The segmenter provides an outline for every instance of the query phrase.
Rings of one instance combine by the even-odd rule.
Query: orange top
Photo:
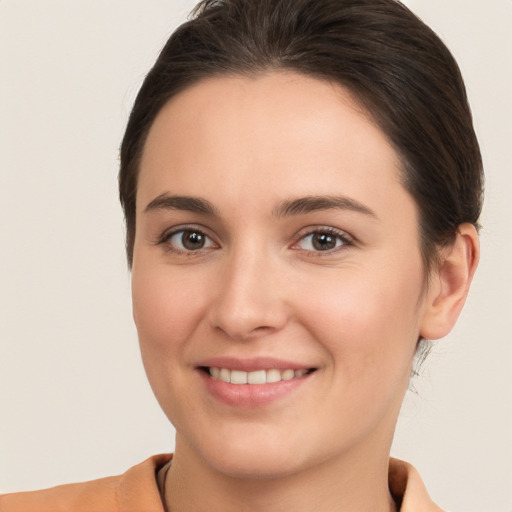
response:
[[[0,512],[164,512],[157,480],[157,473],[173,456],[168,454],[154,456],[128,470],[123,475],[103,478],[87,482],[63,485],[45,490],[9,494],[0,496]],[[396,459],[390,459],[389,484],[392,493],[397,502],[403,501],[399,512],[444,512],[431,501],[417,472],[411,465]]]

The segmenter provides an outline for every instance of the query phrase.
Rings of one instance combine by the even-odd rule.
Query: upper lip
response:
[[[237,358],[233,357],[214,357],[199,361],[196,367],[213,367],[244,371],[248,372],[261,370],[272,369],[284,370],[289,369],[297,370],[314,368],[313,366],[292,361],[270,357]]]

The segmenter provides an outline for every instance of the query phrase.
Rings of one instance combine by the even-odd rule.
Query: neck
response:
[[[329,459],[297,473],[269,478],[243,478],[226,475],[208,465],[193,452],[187,444],[177,440],[176,450],[172,465],[167,477],[165,498],[169,512],[290,512],[310,512],[314,511],[331,512],[396,512],[397,508],[389,492],[388,485],[388,457],[387,452],[376,458],[374,450],[371,454],[348,454],[338,459]]]

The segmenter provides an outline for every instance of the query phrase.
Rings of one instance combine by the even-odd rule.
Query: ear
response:
[[[441,262],[439,267],[433,270],[430,280],[420,332],[421,337],[428,339],[438,339],[447,335],[453,328],[465,302],[474,273],[477,267],[480,253],[478,233],[475,227],[471,224],[460,224],[454,243],[448,247],[441,250]]]

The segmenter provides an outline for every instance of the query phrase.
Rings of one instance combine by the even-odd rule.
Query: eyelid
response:
[[[356,239],[352,235],[345,231],[331,226],[321,225],[314,225],[305,227],[298,231],[294,237],[295,242],[293,242],[290,248],[295,250],[299,250],[317,256],[327,256],[335,253],[356,243]],[[214,247],[209,247],[193,251],[181,250],[168,245],[166,249],[173,252],[190,256],[197,255],[214,248],[220,248],[220,244],[216,241],[214,236],[210,234],[210,230],[198,224],[184,224],[171,227],[163,231],[154,243],[156,245],[164,245],[175,235],[181,232],[194,231],[203,235],[211,241]],[[342,246],[323,251],[308,251],[296,246],[307,237],[315,234],[328,234],[336,237],[342,240]]]
[[[300,230],[295,237],[296,241],[292,244],[291,248],[295,250],[300,250],[315,256],[327,256],[332,255],[337,252],[355,244],[356,240],[354,237],[345,231],[331,226],[321,225],[316,225],[314,226],[309,226]],[[309,236],[314,235],[315,234],[326,234],[334,236],[342,240],[343,244],[330,250],[320,251],[307,250],[297,247],[300,242]]]
[[[166,250],[176,253],[190,256],[202,254],[203,252],[220,247],[218,243],[210,233],[208,229],[196,224],[186,224],[184,225],[174,226],[163,231],[163,233],[159,236],[155,242],[155,245],[163,245],[167,244]],[[193,251],[183,250],[173,247],[167,243],[172,237],[181,232],[188,232],[186,231],[200,233],[211,241],[214,247],[209,247],[203,248]]]

